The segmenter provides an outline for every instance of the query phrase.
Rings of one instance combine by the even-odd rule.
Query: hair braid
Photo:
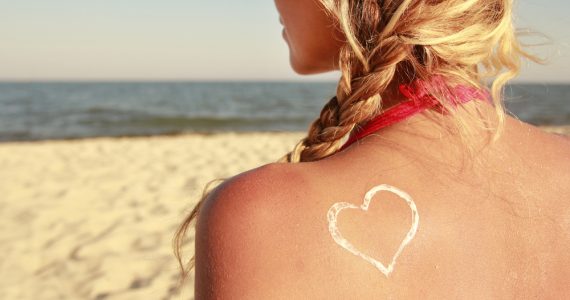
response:
[[[323,108],[319,116],[310,126],[307,136],[298,143],[294,149],[281,160],[287,162],[304,162],[320,160],[334,154],[338,149],[343,138],[357,126],[369,120],[376,115],[382,106],[382,95],[394,78],[397,66],[409,56],[410,51],[396,35],[386,36],[393,33],[397,23],[393,19],[399,19],[410,1],[405,1],[391,10],[387,10],[381,13],[377,1],[366,0],[361,3],[357,3],[357,8],[365,4],[367,9],[352,9],[360,12],[356,24],[345,25],[341,28],[355,28],[358,33],[357,39],[350,41],[341,49],[339,58],[341,75],[336,94]],[[370,29],[380,29],[382,22],[387,22],[388,26],[375,31]]]
[[[351,74],[344,69],[339,84],[336,95],[324,106],[319,117],[311,124],[307,137],[303,139],[287,157],[287,162],[303,162],[320,160],[331,155],[337,151],[340,146],[340,141],[357,126],[369,120],[377,114],[382,105],[382,95],[394,77],[397,65],[406,58],[406,54],[402,46],[397,39],[389,39],[380,46],[387,51],[379,50],[386,59],[384,63],[379,64],[370,72],[349,80]],[[349,65],[345,63],[343,67]]]

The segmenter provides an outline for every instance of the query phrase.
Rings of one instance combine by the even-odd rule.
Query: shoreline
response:
[[[53,143],[77,142],[93,140],[133,140],[156,139],[182,138],[189,137],[200,137],[223,136],[233,135],[237,136],[258,135],[278,136],[295,134],[293,135],[302,135],[306,133],[305,131],[218,131],[199,131],[197,132],[183,132],[177,133],[155,134],[128,135],[116,136],[102,136],[76,137],[56,139],[19,140],[12,140],[0,141],[0,148],[2,145],[19,144],[30,144]],[[548,132],[566,135],[570,135],[570,125],[532,125]]]
[[[4,141],[0,140],[0,146],[8,144],[27,144],[50,143],[56,143],[95,140],[136,140],[170,138],[199,137],[219,136],[228,135],[244,136],[245,135],[276,135],[274,136],[296,134],[301,135],[307,132],[303,131],[218,131],[220,132],[212,131],[205,131],[201,132],[183,132],[177,133],[155,134],[105,136],[72,137],[70,138],[44,139],[26,140],[6,140]]]

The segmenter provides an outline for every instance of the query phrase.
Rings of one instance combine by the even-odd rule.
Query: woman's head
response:
[[[286,36],[291,52],[292,67],[300,73],[315,73],[338,68],[342,74],[336,95],[324,108],[320,116],[312,125],[307,136],[288,157],[287,161],[311,161],[327,157],[336,151],[342,138],[356,126],[371,119],[381,108],[395,83],[409,83],[415,79],[428,80],[434,76],[446,78],[450,85],[461,84],[483,89],[486,78],[494,78],[493,97],[501,121],[503,112],[500,97],[501,89],[507,81],[518,74],[520,55],[530,57],[520,49],[512,24],[512,0],[275,0],[284,23]],[[438,99],[445,105],[447,99]]]
[[[436,67],[435,63],[470,65],[476,65],[483,62],[490,54],[500,40],[511,33],[512,0],[274,0],[284,28],[283,35],[290,49],[292,67],[302,73],[315,73],[329,71],[339,67],[338,61],[342,46],[350,48],[348,52],[356,59],[364,70],[381,67],[381,63],[386,61],[391,51],[402,50],[408,55],[401,60],[419,62],[425,66]]]

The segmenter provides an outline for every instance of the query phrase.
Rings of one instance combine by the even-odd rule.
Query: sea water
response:
[[[318,116],[322,107],[334,94],[336,86],[335,82],[158,82],[52,83],[0,83],[0,141],[10,141],[79,138],[105,136],[130,136],[172,134],[195,132],[258,131],[305,131],[313,120]],[[521,119],[536,125],[570,125],[570,85],[526,84],[514,84],[506,88],[506,101],[509,111]]]

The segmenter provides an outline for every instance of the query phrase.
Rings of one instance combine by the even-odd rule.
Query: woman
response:
[[[302,75],[337,70],[342,71],[336,96],[328,102],[301,142],[278,163],[267,165],[230,178],[208,195],[182,225],[177,236],[177,251],[192,220],[197,218],[195,247],[195,293],[197,299],[379,299],[460,298],[489,299],[532,298],[561,299],[570,296],[570,140],[547,133],[504,114],[500,93],[505,83],[517,75],[521,57],[535,59],[520,48],[512,24],[512,0],[276,0],[293,69]]]

